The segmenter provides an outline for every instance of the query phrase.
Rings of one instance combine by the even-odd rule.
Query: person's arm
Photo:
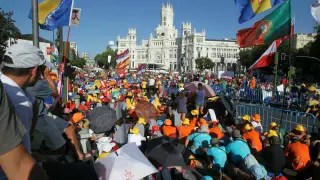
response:
[[[7,153],[0,155],[0,164],[4,171],[8,179],[27,180],[46,180],[48,179],[46,175],[39,165],[34,161],[32,157],[28,154],[26,150],[22,144],[19,144],[19,145]]]
[[[52,90],[52,94],[50,94],[54,97],[58,97],[59,93],[58,94],[58,90],[54,82],[51,78],[50,76],[50,72],[49,68],[46,68],[43,75],[45,79],[48,83],[48,85]]]

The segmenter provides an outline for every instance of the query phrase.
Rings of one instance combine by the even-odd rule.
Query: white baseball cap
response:
[[[30,44],[22,43],[18,43],[20,44],[15,44],[11,46],[7,49],[3,58],[4,67],[5,66],[15,68],[28,68],[37,67],[43,65],[47,66],[47,67],[51,68],[53,67],[52,63],[48,60],[46,60],[44,55],[42,51],[38,48]]]

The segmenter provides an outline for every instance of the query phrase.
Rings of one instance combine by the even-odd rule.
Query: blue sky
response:
[[[82,10],[80,27],[72,27],[71,32],[70,41],[76,41],[80,52],[88,52],[92,58],[98,53],[102,52],[106,47],[109,41],[115,41],[118,34],[122,37],[126,35],[129,28],[137,28],[137,40],[147,39],[160,22],[160,11],[162,2],[168,2],[165,0],[75,0],[74,7],[81,8]],[[233,0],[170,0],[169,2],[173,4],[175,16],[174,21],[176,27],[180,32],[182,21],[191,21],[193,27],[199,31],[206,28],[207,38],[215,39],[234,38],[238,29],[249,27],[256,21],[264,17],[268,11],[257,16],[248,22],[241,25],[238,24],[239,11],[235,5]],[[32,32],[31,21],[27,16],[31,7],[31,0],[0,0],[0,7],[6,11],[13,10],[14,14],[13,19],[16,20],[16,25],[24,35]],[[295,31],[298,32],[309,33],[313,32],[313,27],[316,23],[310,13],[310,6],[316,0],[292,0],[292,13],[296,16]],[[40,36],[52,40],[53,36],[53,32],[40,30]],[[66,38],[67,32],[65,27],[64,36]]]

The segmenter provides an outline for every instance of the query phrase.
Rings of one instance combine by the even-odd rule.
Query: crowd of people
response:
[[[222,107],[221,98],[209,92],[218,92],[222,89],[229,91],[236,89],[254,89],[258,86],[266,88],[264,83],[258,85],[254,77],[249,81],[244,77],[236,79],[219,79],[212,75],[176,74],[156,74],[149,72],[133,72],[123,77],[118,76],[114,70],[96,72],[88,70],[76,70],[67,86],[62,88],[57,73],[50,71],[50,65],[44,58],[41,50],[31,45],[17,44],[8,48],[3,59],[3,66],[0,76],[1,81],[0,146],[0,164],[2,169],[0,179],[55,179],[59,173],[52,176],[43,164],[48,159],[39,158],[39,155],[73,155],[73,163],[63,163],[59,158],[57,166],[63,166],[66,174],[72,174],[71,179],[97,179],[99,175],[94,173],[90,178],[81,174],[93,168],[95,163],[100,162],[118,151],[127,144],[135,144],[158,171],[143,178],[160,180],[181,179],[255,179],[259,180],[278,179],[319,179],[320,141],[316,139],[318,134],[309,134],[303,125],[297,124],[292,130],[284,129],[274,121],[267,127],[262,127],[260,114],[248,114],[235,121],[229,111],[218,113],[219,109],[211,108],[207,103],[216,103]],[[307,89],[304,83],[298,91],[308,95],[309,106],[306,111],[317,114],[318,103],[318,94],[315,87],[311,86]],[[167,153],[161,154],[161,158],[174,158],[178,153],[183,158],[164,162],[151,155],[150,144],[159,139],[159,144]],[[88,165],[84,169],[73,172],[70,167],[74,163]],[[68,101],[63,102],[63,88],[68,88]],[[35,141],[40,137],[44,137],[40,147],[34,147]],[[196,88],[189,87],[196,80]],[[111,124],[111,128],[104,128],[106,124]],[[165,141],[169,146],[160,143]],[[176,148],[173,152],[169,147]],[[104,111],[98,112],[99,107]]]

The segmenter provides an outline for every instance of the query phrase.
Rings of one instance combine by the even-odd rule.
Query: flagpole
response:
[[[290,86],[289,86],[291,78],[290,79],[289,74],[291,77],[291,59],[293,54],[292,53],[292,49],[291,42],[292,44],[291,40],[294,33],[294,30],[292,28],[292,21],[289,27],[290,31],[288,48],[289,50],[288,64],[289,66],[286,76],[286,83],[284,87],[284,92],[283,101],[281,105],[281,109],[280,122],[280,128],[283,120],[283,113],[286,100],[287,92],[287,88],[290,88]],[[291,22],[292,20],[291,11],[292,10],[290,10],[288,15],[291,16]],[[291,6],[291,4],[289,5]],[[291,7],[289,8],[291,9]]]
[[[39,47],[39,34],[38,17],[38,0],[32,0],[32,27],[33,41],[33,45],[37,47]]]

